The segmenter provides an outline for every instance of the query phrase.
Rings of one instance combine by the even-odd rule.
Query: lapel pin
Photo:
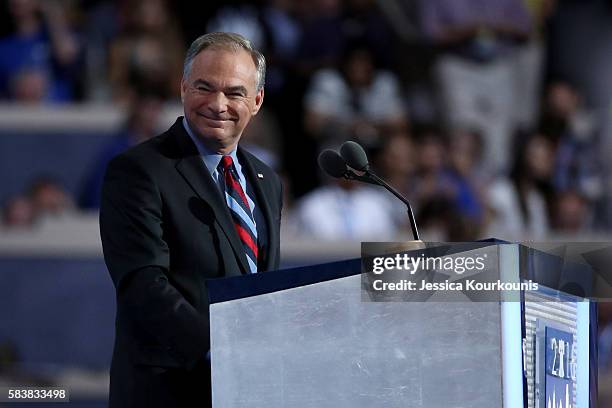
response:
[[[257,177],[261,179],[265,178],[264,177],[262,173],[257,173]]]

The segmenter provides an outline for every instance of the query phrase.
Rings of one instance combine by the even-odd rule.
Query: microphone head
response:
[[[340,153],[341,157],[345,160],[346,164],[352,168],[359,171],[364,171],[368,170],[369,166],[367,155],[365,151],[358,143],[352,141],[348,141],[343,143],[340,149]]]
[[[336,152],[330,149],[326,149],[319,154],[318,161],[319,167],[327,174],[333,177],[338,178],[343,177],[347,173],[348,169],[346,163],[342,157]]]

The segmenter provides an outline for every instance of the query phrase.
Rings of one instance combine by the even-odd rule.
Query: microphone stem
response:
[[[410,224],[414,240],[420,240],[418,230],[416,224],[415,218],[410,204],[408,200],[394,188],[391,186],[381,178],[372,172],[366,169],[365,175],[373,180],[378,184],[386,189],[394,195],[403,202],[406,206]]]

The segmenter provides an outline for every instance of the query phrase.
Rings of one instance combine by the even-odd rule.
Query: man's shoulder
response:
[[[280,181],[278,174],[267,164],[245,148],[240,147],[240,154],[242,154],[245,159],[247,159],[250,164],[257,173],[262,175],[265,180],[266,178]]]
[[[180,150],[173,133],[173,127],[166,131],[143,142],[131,147],[114,157],[110,163],[124,163],[128,162],[144,168],[153,167],[162,167],[166,164],[173,163],[180,155]]]

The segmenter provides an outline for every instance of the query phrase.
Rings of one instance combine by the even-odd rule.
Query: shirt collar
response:
[[[183,117],[182,124],[188,134],[194,143],[210,174],[214,177],[216,174],[218,166],[223,156],[223,155],[210,151],[192,131],[185,117]],[[234,149],[229,155],[232,159],[237,172],[240,178],[242,176],[241,167],[237,157],[237,149]]]

